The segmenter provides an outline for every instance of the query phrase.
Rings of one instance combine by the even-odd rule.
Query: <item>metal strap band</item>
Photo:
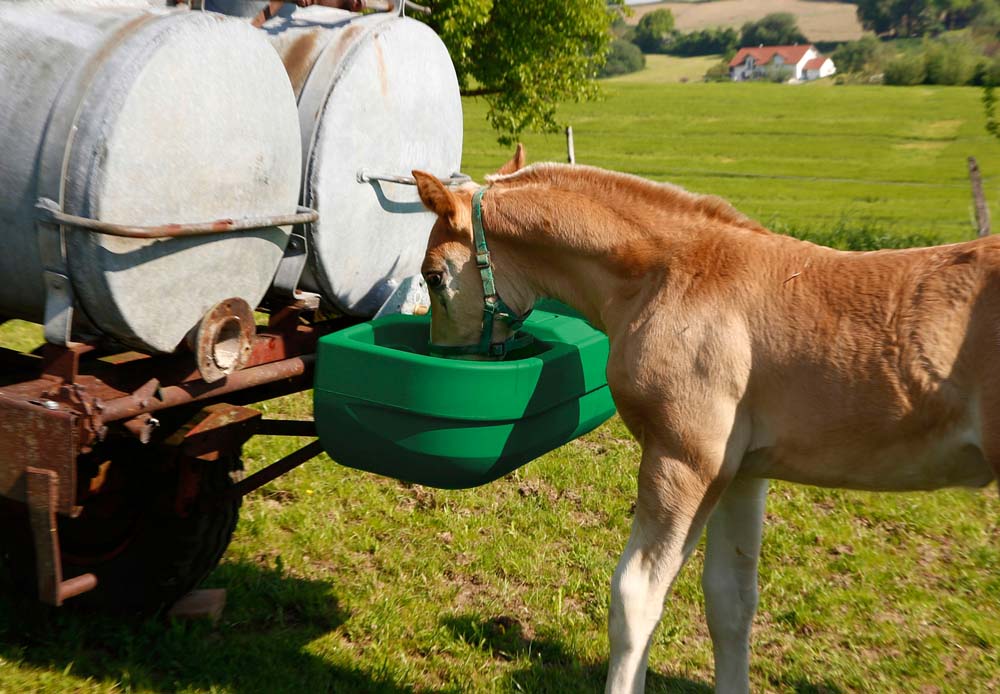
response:
[[[294,299],[298,285],[306,264],[308,253],[307,235],[303,227],[296,225],[293,229],[283,256],[279,264],[268,293],[275,297],[285,299]]]
[[[74,312],[74,293],[69,274],[66,247],[65,230],[63,226],[51,220],[39,218],[36,222],[38,248],[43,270],[43,279],[45,288],[44,335],[47,342],[59,345],[67,345],[71,343]]]

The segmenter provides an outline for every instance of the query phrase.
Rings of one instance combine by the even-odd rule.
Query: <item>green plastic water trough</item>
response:
[[[608,339],[583,320],[537,309],[523,327],[536,338],[533,344],[497,363],[444,359],[428,355],[429,317],[388,316],[325,336],[320,340],[314,394],[314,413],[320,440],[330,457],[344,465],[416,483],[443,488],[464,488],[484,484],[597,427],[616,411],[605,379]]]

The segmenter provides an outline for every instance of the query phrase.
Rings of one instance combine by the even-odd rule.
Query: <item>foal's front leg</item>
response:
[[[706,554],[702,580],[708,624],[713,643],[717,694],[744,694],[749,691],[749,642],[751,625],[757,606],[757,567],[761,544],[761,534],[768,480],[737,477],[727,488],[708,521]]]
[[[694,462],[666,454],[663,449],[646,446],[640,467],[638,497],[630,538],[613,577],[609,622],[611,650],[606,692],[616,694],[641,694],[644,690],[648,656],[653,632],[662,614],[665,598],[678,573],[696,545],[705,522],[725,483],[718,475],[723,466],[721,449],[713,462],[708,458]]]

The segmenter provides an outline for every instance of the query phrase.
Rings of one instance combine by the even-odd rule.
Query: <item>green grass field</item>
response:
[[[600,692],[607,661],[606,622],[609,578],[628,535],[639,449],[617,420],[482,489],[441,492],[355,472],[321,457],[247,498],[234,542],[208,585],[228,588],[228,604],[221,624],[122,621],[41,607],[9,595],[0,598],[0,693],[45,692],[545,692]],[[567,106],[579,162],[614,168],[728,197],[746,213],[784,230],[815,234],[835,230],[954,240],[973,236],[965,156],[978,156],[996,216],[1000,145],[985,134],[976,89],[684,84],[638,76],[606,82],[603,102]],[[874,496],[775,484],[770,495],[761,570],[761,602],[753,638],[752,681],[759,692],[984,692],[1000,690],[1000,528],[996,490]],[[702,612],[699,550],[678,581],[654,641],[648,685],[650,692],[709,692],[712,683],[711,648]],[[466,103],[465,171],[479,178],[510,156],[487,129],[483,104]],[[295,441],[254,440],[244,451],[248,468],[257,468],[293,450]],[[556,135],[525,137],[531,161],[563,158],[564,138]],[[267,404],[267,416],[307,416],[309,399],[304,394]],[[0,342],[25,346],[37,340],[37,327],[10,323],[0,330]]]
[[[1000,209],[1000,143],[985,132],[979,90],[970,88],[833,86],[828,80],[806,85],[671,83],[660,77],[667,71],[655,63],[647,69],[655,83],[639,82],[645,72],[605,81],[604,101],[570,105],[562,112],[574,131],[577,161],[673,182],[694,191],[725,196],[744,212],[765,223],[806,230],[826,230],[844,221],[879,225],[895,232],[929,234],[946,241],[968,239],[974,227],[966,157],[977,156],[994,217]],[[510,156],[506,148],[497,147],[478,108],[471,106],[466,119],[466,170],[478,177]],[[524,137],[530,160],[565,160],[565,137],[557,135]]]
[[[704,56],[682,59],[666,55],[656,54],[646,54],[646,69],[629,74],[603,81],[604,85],[642,84],[648,87],[658,84],[666,84],[682,82],[701,81],[707,70],[722,59],[722,55]]]

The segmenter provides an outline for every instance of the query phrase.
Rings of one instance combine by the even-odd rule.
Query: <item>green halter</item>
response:
[[[482,187],[473,195],[472,202],[473,228],[477,267],[480,271],[484,295],[483,326],[480,340],[477,344],[457,345],[437,345],[429,342],[429,353],[440,356],[479,355],[494,357],[503,357],[511,351],[521,348],[531,343],[533,338],[529,334],[517,332],[531,311],[519,315],[501,299],[496,290],[491,257],[486,241],[482,220],[482,198],[488,187]],[[493,343],[492,338],[495,320],[500,320],[508,324],[512,333],[505,341]]]

